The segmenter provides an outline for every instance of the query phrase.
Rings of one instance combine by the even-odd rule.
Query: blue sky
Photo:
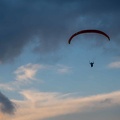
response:
[[[89,1],[85,0],[50,0],[52,1],[44,0],[0,0],[0,32],[1,30],[0,37],[0,120],[48,120],[80,120],[78,119],[87,120],[99,120],[103,119],[108,120],[120,120],[120,73],[119,75],[120,67],[120,50],[119,46],[120,44],[119,40],[120,36],[119,33],[120,29],[119,25],[120,15],[119,1],[108,0],[104,1],[93,0]],[[102,30],[110,36],[111,40],[109,42],[104,36],[97,34],[85,34],[76,36],[68,45],[68,40],[73,33],[85,29],[97,29]],[[89,61],[95,61],[94,68],[90,68]]]

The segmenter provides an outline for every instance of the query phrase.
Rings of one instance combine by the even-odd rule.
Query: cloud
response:
[[[33,87],[33,83],[37,82],[36,83],[36,84],[38,83],[40,84],[44,82],[45,81],[39,78],[36,78],[37,74],[41,72],[43,69],[45,73],[46,72],[48,72],[49,71],[54,73],[55,74],[68,74],[72,72],[72,68],[68,66],[61,64],[54,65],[44,64],[36,64],[28,63],[28,64],[18,67],[14,72],[15,76],[12,81],[5,83],[0,83],[0,88],[5,90],[12,91],[17,91],[22,89],[26,87],[29,87],[30,88],[32,84]]]
[[[12,118],[9,120],[23,120],[23,119],[27,120],[40,119],[38,120],[46,119],[52,117],[69,114],[74,113],[87,112],[100,110],[104,109],[108,109],[116,106],[120,106],[120,100],[119,95],[120,97],[120,91],[116,91],[111,93],[101,94],[96,95],[92,96],[82,97],[76,97],[72,94],[67,95],[65,94],[54,92],[53,93],[49,92],[39,92],[35,91],[25,90],[26,91],[22,91],[21,94],[22,96],[23,94],[24,98],[23,100],[12,100],[17,104],[18,108],[14,117],[13,115]]]
[[[37,52],[42,55],[48,55],[45,53],[49,53],[54,52],[62,46],[67,44],[67,41],[71,34],[81,29],[94,28],[100,29],[106,32],[110,35],[111,39],[111,42],[114,38],[114,43],[119,46],[120,42],[119,41],[120,36],[119,34],[120,28],[119,23],[120,19],[119,14],[120,8],[119,6],[120,2],[118,1],[115,2],[114,0],[108,1],[109,0],[104,1],[102,0],[98,2],[94,0],[89,1],[85,0],[84,1],[74,0],[75,1],[69,0],[50,0],[52,1],[44,0],[34,0],[36,1],[28,0],[11,0],[13,1],[5,0],[1,0],[0,3],[1,18],[0,21],[0,61],[3,63],[10,61],[12,61],[18,56],[22,53],[23,48],[31,41],[35,46],[35,47],[34,51]]]
[[[59,64],[59,65],[56,66],[57,72],[61,74],[63,74],[70,73],[72,68],[64,65]]]
[[[15,86],[9,83],[4,84],[6,83],[0,83],[0,88],[6,90],[10,91],[14,90],[13,86]]]
[[[108,65],[109,68],[120,68],[120,61],[115,61],[117,62],[113,62]]]
[[[40,78],[38,79],[37,80],[36,76],[38,72],[39,71],[45,69],[47,69],[45,65],[39,64],[35,64],[29,63],[25,65],[23,65],[17,68],[14,72],[15,76],[12,81],[5,83],[0,83],[0,88],[5,89],[3,90],[14,91],[18,91],[26,87],[29,87],[30,88],[32,84],[36,82],[37,85],[37,83],[41,84],[42,80]]]
[[[19,67],[14,73],[16,74],[16,80],[21,80],[19,81],[26,80],[35,80],[35,76],[38,70],[44,68],[42,65],[37,64],[33,64],[29,63],[29,64]]]
[[[51,65],[47,64],[45,65],[44,65],[46,70],[49,70],[59,74],[62,74],[71,73],[72,69],[73,68],[62,64]]]
[[[0,88],[5,89],[3,90],[13,91],[20,90],[22,86],[23,87],[26,87],[31,86],[29,85],[34,83],[31,81],[36,81],[37,83],[38,78],[37,80],[36,75],[38,71],[46,68],[47,67],[41,64],[35,64],[29,63],[27,64],[19,67],[14,71],[15,77],[12,81],[5,83],[0,83]],[[43,80],[39,79],[39,83]]]
[[[55,65],[47,65],[43,64],[45,65],[39,64],[35,64],[29,63],[29,64],[22,66],[21,66],[14,72],[16,75],[16,80],[22,80],[20,81],[25,80],[35,80],[36,79],[35,76],[37,74],[38,70],[43,69],[47,70],[56,71],[59,73],[63,74],[68,73],[71,71],[71,67],[66,66],[61,64]]]
[[[13,114],[15,111],[15,104],[4,95],[0,92],[0,112],[7,114]]]

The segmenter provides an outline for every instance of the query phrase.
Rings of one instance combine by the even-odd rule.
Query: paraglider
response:
[[[68,43],[70,44],[72,39],[76,36],[80,34],[87,33],[95,33],[100,34],[104,36],[110,41],[110,37],[104,32],[99,30],[93,29],[89,29],[85,30],[82,30],[75,33],[69,38]],[[89,62],[91,66],[92,68],[94,63],[94,62]]]

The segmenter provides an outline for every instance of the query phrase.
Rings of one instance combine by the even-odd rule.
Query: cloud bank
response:
[[[111,93],[101,94],[96,95],[92,96],[82,97],[76,97],[72,94],[65,94],[53,92],[40,92],[34,91],[26,90],[19,93],[25,98],[22,100],[13,100],[16,104],[18,107],[18,108],[15,115],[8,119],[11,120],[24,120],[22,119],[29,120],[41,120],[53,117],[69,114],[76,113],[87,112],[91,112],[99,110],[108,109],[116,106],[120,106],[120,91],[116,91]]]

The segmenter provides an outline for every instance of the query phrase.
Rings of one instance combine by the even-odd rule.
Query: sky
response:
[[[120,33],[120,0],[45,0],[0,0],[0,120],[74,120],[120,120],[120,46]],[[76,36],[72,39],[71,44],[67,44],[71,35],[83,29],[97,29],[103,31],[110,36],[110,42],[105,36],[94,33],[83,34]],[[90,67],[89,61],[94,61],[94,67]]]

